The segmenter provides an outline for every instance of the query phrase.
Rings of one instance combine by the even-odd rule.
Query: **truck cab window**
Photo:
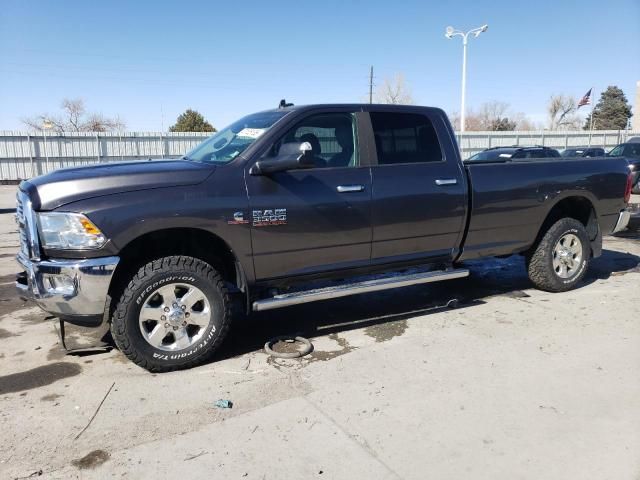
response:
[[[379,165],[411,163],[438,162],[443,159],[441,148],[436,132],[430,119],[423,115],[408,113],[392,113],[372,112],[371,117]]]
[[[329,113],[313,115],[301,121],[284,135],[273,147],[269,153],[270,156],[277,156],[286,144],[298,144],[306,142],[311,144],[315,167],[324,168],[357,167],[359,163],[356,128],[354,115],[349,113]],[[292,147],[288,146],[283,149],[289,151]]]

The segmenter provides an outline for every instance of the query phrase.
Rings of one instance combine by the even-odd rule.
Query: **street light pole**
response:
[[[453,36],[461,36],[463,39],[463,53],[462,76],[461,108],[460,119],[461,117],[460,131],[465,132],[466,108],[465,104],[466,100],[466,71],[468,35],[473,34],[476,38],[488,29],[488,25],[486,24],[480,27],[472,29],[466,32],[459,31],[450,26],[446,28],[445,37],[449,39],[453,38]]]
[[[465,107],[466,99],[466,73],[467,51],[467,46],[468,40],[467,35],[464,35],[463,40],[463,57],[462,74],[462,78],[461,107],[461,132],[465,132],[466,118],[466,105]]]

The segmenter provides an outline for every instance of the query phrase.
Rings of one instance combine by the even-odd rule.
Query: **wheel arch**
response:
[[[120,261],[114,273],[109,290],[109,295],[112,300],[112,308],[131,278],[142,266],[151,261],[162,257],[182,255],[197,258],[208,263],[218,271],[226,282],[237,292],[248,294],[248,290],[245,272],[235,253],[225,240],[209,231],[203,229],[187,227],[173,227],[144,233],[129,241],[119,252]]]
[[[535,240],[530,249],[530,251],[534,250],[550,227],[561,218],[574,218],[584,225],[591,244],[592,255],[595,257],[599,256],[601,251],[602,235],[600,230],[597,212],[595,206],[595,201],[590,196],[583,193],[568,193],[559,198],[557,198],[553,205],[550,206],[536,236]]]

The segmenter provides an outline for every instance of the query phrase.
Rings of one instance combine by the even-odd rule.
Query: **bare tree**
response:
[[[96,113],[91,113],[82,124],[82,130],[78,131],[104,132],[113,131],[123,131],[126,127],[119,117],[111,118],[104,117],[102,114]]]
[[[447,114],[449,121],[451,125],[455,131],[459,131],[460,129],[460,114],[458,111],[454,111]]]
[[[523,131],[532,130],[541,130],[543,125],[538,125],[533,121],[527,117],[524,113],[520,112],[516,112],[509,117],[517,124],[515,130]]]
[[[49,123],[52,129],[60,133],[65,132],[101,132],[122,130],[126,128],[125,124],[119,117],[113,118],[106,117],[100,113],[87,113],[86,108],[82,99],[65,99],[61,103],[62,114],[58,115],[50,115],[46,113],[27,118],[23,118],[22,122],[31,129],[37,131],[42,129],[45,123]]]
[[[21,122],[31,130],[34,131],[41,131],[46,124],[52,125],[46,128],[51,128],[57,132],[61,134],[65,130],[61,120],[49,114],[46,113],[38,115],[21,119]]]
[[[508,116],[509,103],[493,100],[482,104],[481,105],[477,114],[482,129],[487,130],[492,130],[492,126],[499,122],[504,118]]]
[[[80,131],[81,125],[81,120],[86,111],[83,99],[68,99],[64,98],[61,105],[66,119],[66,124],[70,127],[70,131],[74,131],[76,132]]]
[[[383,85],[375,92],[375,103],[409,105],[414,103],[410,87],[406,84],[403,73],[397,73],[392,79],[388,78],[385,78]]]
[[[549,117],[549,130],[556,130],[579,129],[580,125],[580,119],[577,114],[577,104],[575,98],[563,94],[558,95],[552,95],[549,100],[547,110]]]
[[[467,131],[487,131],[510,130],[522,130],[533,129],[533,124],[523,113],[517,112],[511,112],[509,103],[494,100],[481,104],[477,111],[472,110],[468,110],[465,120]],[[449,115],[449,119],[456,130],[459,130],[460,124],[460,116],[457,111]]]

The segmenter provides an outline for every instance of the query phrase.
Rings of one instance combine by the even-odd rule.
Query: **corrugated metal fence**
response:
[[[30,178],[60,168],[119,161],[146,160],[150,158],[179,158],[211,134],[194,132],[184,133],[158,133],[152,132],[92,133],[84,132],[64,133],[30,134],[22,132],[0,131],[0,180],[12,180]]]
[[[204,140],[209,134],[205,133],[167,133],[145,132],[99,133],[63,133],[31,134],[23,132],[0,131],[0,180],[14,180],[30,178],[59,168],[118,161],[145,160],[152,158],[178,158]],[[609,149],[635,135],[640,136],[640,132],[614,131],[594,131],[592,135],[584,131],[559,132],[541,131],[522,131],[518,132],[468,132],[456,134],[464,159],[488,147],[518,145],[544,145],[559,149],[574,146],[600,146]]]
[[[624,130],[595,130],[591,132],[582,131],[519,131],[497,132],[492,131],[482,132],[465,132],[456,134],[463,158],[465,159],[478,152],[491,147],[508,146],[527,146],[538,145],[550,147],[560,150],[570,147],[581,147],[590,145],[594,147],[602,147],[607,151],[631,137],[640,136],[640,132],[632,132]]]

